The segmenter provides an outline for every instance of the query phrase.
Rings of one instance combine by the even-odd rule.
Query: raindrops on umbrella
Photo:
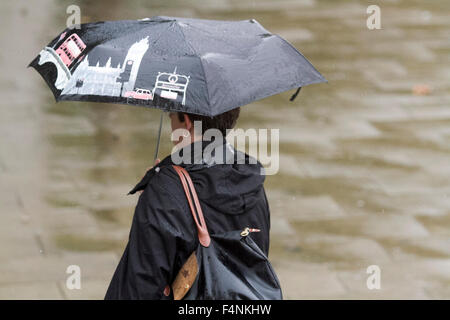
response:
[[[40,73],[52,91],[57,101],[84,101],[116,103],[157,108],[167,111],[177,111],[208,116],[214,116],[260,99],[292,89],[297,89],[291,100],[295,99],[301,88],[307,85],[327,81],[300,52],[280,36],[271,33],[255,20],[229,21],[206,20],[157,16],[140,20],[109,21],[83,24],[80,29],[66,29],[47,45],[30,64]]]

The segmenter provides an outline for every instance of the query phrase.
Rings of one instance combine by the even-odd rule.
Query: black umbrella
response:
[[[158,16],[148,19],[90,23],[81,25],[81,29],[67,29],[47,45],[30,64],[40,73],[50,87],[57,101],[71,100],[116,103],[154,107],[167,111],[178,111],[209,116],[214,116],[257,100],[292,89],[298,88],[291,101],[302,86],[327,81],[308,61],[303,55],[284,39],[267,31],[256,20],[224,21],[163,17]]]

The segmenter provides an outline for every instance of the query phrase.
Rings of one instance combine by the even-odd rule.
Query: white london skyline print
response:
[[[68,36],[58,48],[45,47],[40,53],[39,65],[49,62],[56,66],[57,76],[54,84],[57,89],[62,90],[60,95],[93,95],[115,97],[122,97],[128,100],[152,100],[155,94],[170,100],[180,100],[181,104],[185,104],[187,87],[189,83],[190,76],[183,75],[177,73],[177,66],[173,72],[160,71],[156,76],[156,80],[152,86],[143,88],[136,88],[136,82],[143,57],[150,47],[148,36],[136,42],[130,46],[124,59],[116,65],[112,65],[111,55],[103,66],[98,60],[95,66],[89,64],[89,55],[83,56],[82,52],[86,46],[78,35],[74,34]],[[59,39],[63,40],[67,34],[63,33]],[[76,67],[77,57],[80,61]]]
[[[98,61],[95,66],[89,66],[89,54],[84,58],[77,67],[70,80],[62,91],[61,95],[77,94],[88,95],[114,96],[118,97],[123,95],[124,92],[133,91],[142,59],[149,47],[148,36],[135,43],[130,47],[123,61],[122,66],[120,63],[115,67],[111,65],[111,56],[104,66],[100,66]]]

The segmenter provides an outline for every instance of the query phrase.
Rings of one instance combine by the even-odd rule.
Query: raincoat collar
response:
[[[179,150],[176,151],[165,158],[157,165],[148,170],[141,180],[128,194],[133,194],[144,189],[155,174],[160,171],[161,167],[170,166],[176,164],[187,169],[189,171],[194,170],[198,170],[216,165],[217,164],[232,163],[238,153],[227,141],[217,143],[213,141],[198,140]],[[173,159],[182,160],[174,163]]]

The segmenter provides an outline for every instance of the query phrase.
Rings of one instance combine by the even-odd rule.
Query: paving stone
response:
[[[330,270],[325,266],[318,264],[309,264],[296,262],[284,263],[276,264],[275,270],[279,278],[282,287],[284,291],[284,299],[334,299],[343,295],[345,295],[346,291],[345,287],[340,282],[336,275],[336,273]]]
[[[81,280],[81,289],[68,289],[66,285],[65,280],[59,283],[60,288],[63,290],[65,299],[74,300],[103,300],[109,285],[110,278],[105,279],[95,279]]]
[[[312,252],[317,251],[329,258],[330,262],[334,259],[338,262],[343,261],[349,264],[356,264],[365,262],[369,264],[376,264],[390,260],[389,255],[381,245],[375,241],[370,239],[355,237],[341,236],[325,234],[316,234],[304,236],[299,242],[302,249]]]
[[[381,272],[381,290],[369,290],[366,283],[368,275],[365,268],[349,271],[338,272],[342,283],[353,293],[351,297],[382,299],[426,299],[430,298],[428,294],[430,287],[438,289],[434,292],[440,298],[444,298],[447,296],[439,294],[445,293],[438,284],[448,283],[450,276],[449,259],[424,259],[420,260],[410,257],[411,258],[403,262],[397,261],[394,263],[385,263],[379,264]]]
[[[276,212],[281,212],[282,216],[287,218],[291,221],[301,220],[332,219],[345,216],[345,214],[336,202],[331,197],[323,195],[324,196],[290,196],[275,190],[271,190],[266,193],[272,210],[272,214],[276,214]]]
[[[401,193],[393,192],[390,189],[389,195],[381,197],[381,196],[374,194],[370,197],[380,203],[384,202],[389,204],[390,207],[395,207],[397,211],[400,211],[405,214],[416,216],[446,216],[448,213],[448,209],[450,206],[450,197],[445,192],[421,192],[419,193],[415,192]]]
[[[425,289],[426,282],[405,276],[397,270],[396,272],[390,272],[389,268],[382,264],[378,266],[381,268],[380,279],[380,289],[369,289],[367,285],[367,278],[373,274],[367,274],[367,269],[368,265],[362,268],[349,271],[337,271],[338,276],[343,286],[349,291],[345,298],[348,299],[430,299]]]
[[[39,244],[37,240],[36,236],[32,229],[19,225],[9,225],[9,228],[13,228],[14,232],[0,232],[0,241],[3,245],[0,246],[0,265],[11,259],[16,259],[32,257],[39,257],[42,253],[42,249]]]
[[[56,282],[32,282],[28,283],[17,283],[5,285],[0,283],[0,300],[48,300],[63,299],[63,296],[59,290]]]
[[[361,233],[370,237],[381,238],[404,238],[423,237],[429,234],[425,227],[412,217],[401,215],[388,215],[384,216],[381,215],[377,216],[371,216],[360,224],[361,229],[360,230]]]
[[[278,218],[271,221],[271,226],[270,233],[276,236],[276,235],[281,236],[289,236],[295,234],[295,232],[290,225],[289,221],[285,218],[279,217]]]
[[[448,297],[450,297],[450,283],[443,283],[445,284],[439,283],[431,283],[427,285],[426,291],[427,295],[432,299],[444,299],[448,300]]]
[[[11,259],[4,261],[0,264],[0,285],[7,284],[37,282],[46,282],[50,281],[54,282],[64,280],[69,276],[66,273],[67,267],[71,265],[80,265],[82,277],[91,278],[101,277],[106,278],[111,277],[117,265],[118,261],[116,254],[105,252],[84,253],[64,252],[63,254],[57,255],[52,255],[33,257],[25,257],[18,259]]]
[[[429,236],[429,233],[425,227],[413,217],[406,215],[376,213],[378,214],[371,214],[366,216],[362,214],[339,219],[325,221],[310,221],[292,222],[292,227],[301,234],[326,233],[331,234],[364,237],[371,239],[409,239],[416,238],[418,239]]]

